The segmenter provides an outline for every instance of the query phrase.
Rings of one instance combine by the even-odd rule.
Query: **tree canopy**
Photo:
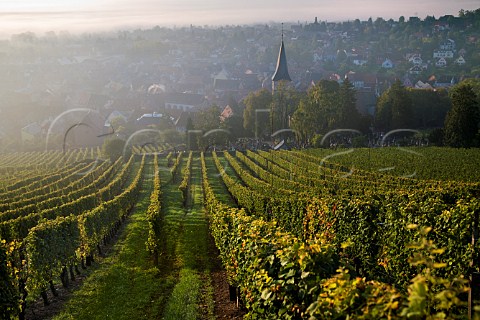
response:
[[[278,85],[272,95],[272,99],[270,115],[271,129],[272,133],[276,132],[276,131],[289,128],[289,120],[298,106],[300,98],[300,94],[292,87],[288,85],[285,81],[280,81]]]
[[[360,129],[363,123],[362,118],[356,107],[355,91],[349,80],[345,79],[341,86],[338,82],[329,80],[321,80],[316,85],[309,89],[306,97],[300,101],[299,105],[292,118],[292,128],[297,131],[300,139],[304,142],[310,142],[315,134],[324,134],[335,129]]]
[[[389,131],[395,129],[412,128],[414,125],[412,101],[406,89],[398,79],[397,79],[392,86],[381,95],[377,102],[377,106],[375,116],[375,125],[378,130]]]
[[[264,134],[268,134],[269,124],[269,114],[272,101],[272,95],[267,89],[262,89],[255,92],[249,93],[247,97],[242,101],[245,105],[244,116],[244,121],[243,125],[247,134],[251,136],[253,135],[260,136]]]
[[[447,90],[443,89],[437,90],[432,90],[414,89],[408,88],[407,91],[412,102],[413,120],[411,123],[411,129],[434,128],[443,127],[447,112],[450,110],[451,106],[450,98],[449,98]]]
[[[194,126],[195,130],[201,131],[201,134],[197,134],[198,146],[203,149],[213,144],[217,144],[223,142],[228,138],[229,134],[222,130],[220,120],[220,110],[217,105],[213,105],[209,107],[198,112],[194,120]]]
[[[125,141],[121,139],[115,138],[113,139],[109,139],[105,140],[102,149],[104,155],[109,158],[111,162],[117,161],[118,157],[119,157],[123,155],[123,153],[125,145]]]
[[[444,136],[445,144],[454,147],[470,147],[478,145],[478,141],[480,114],[480,109],[478,99],[471,84],[465,83],[461,83],[450,90],[450,96],[452,103],[452,108],[448,113],[445,122]]]

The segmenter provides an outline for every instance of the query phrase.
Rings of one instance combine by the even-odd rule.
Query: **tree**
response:
[[[219,106],[213,105],[209,107],[198,112],[194,120],[194,126],[196,130],[201,130],[205,133],[211,130],[220,128],[220,111]]]
[[[428,135],[428,139],[430,144],[437,146],[443,146],[444,142],[444,132],[443,128],[434,128]]]
[[[102,148],[103,154],[110,159],[111,163],[112,162],[116,161],[119,157],[123,155],[123,153],[125,145],[125,141],[121,139],[115,138],[113,139],[108,139],[104,141]]]
[[[246,135],[251,135],[260,136],[264,134],[268,134],[269,124],[269,114],[270,108],[272,101],[272,95],[269,91],[265,89],[261,89],[261,90],[254,92],[249,93],[247,97],[243,101],[245,105],[244,116],[244,121],[243,125],[246,131]]]
[[[228,107],[229,105],[233,112],[233,113],[237,115],[240,113],[241,108],[238,102],[233,96],[234,95],[229,95],[227,101]]]
[[[448,113],[445,122],[444,137],[446,145],[454,147],[471,147],[479,144],[474,140],[478,134],[480,117],[479,103],[472,86],[469,84],[460,83],[450,90],[450,96],[452,103],[452,108]]]
[[[127,122],[123,117],[119,116],[110,120],[110,131],[115,133],[115,135],[123,137],[127,137],[134,133],[136,129],[135,124],[131,122]]]
[[[168,144],[175,145],[180,144],[183,142],[183,138],[181,133],[174,129],[168,129],[163,131],[162,130],[162,134],[163,142]]]
[[[225,140],[228,136],[227,134],[217,129],[221,129],[220,122],[220,110],[217,105],[213,105],[209,107],[198,112],[194,120],[194,125],[195,129],[202,131],[202,134],[197,135],[198,139],[198,143],[200,148],[206,148],[210,145],[220,143]]]
[[[398,78],[393,85],[381,95],[377,103],[375,118],[375,123],[378,128],[386,131],[403,128],[411,128],[414,124],[413,119],[412,102],[405,88]]]
[[[280,81],[276,87],[274,92],[272,96],[272,100],[270,114],[271,129],[272,133],[280,130],[289,128],[289,120],[298,106],[299,102],[299,95],[294,88],[288,85],[285,81]]]
[[[187,150],[197,150],[198,148],[198,140],[197,135],[195,132],[195,127],[193,123],[192,117],[188,117],[186,127],[186,136],[185,134],[186,144]]]
[[[471,86],[474,92],[477,93],[476,96],[477,101],[480,105],[480,79],[468,78],[470,79],[466,79],[460,83],[463,83],[461,84],[467,85],[467,84]]]
[[[112,118],[110,121],[110,125],[117,133],[125,131],[125,128],[127,124],[126,120],[121,116],[119,116]]]
[[[318,128],[316,116],[316,112],[314,104],[308,99],[302,99],[299,104],[298,108],[294,113],[292,117],[292,121],[291,125],[293,129],[297,132],[297,139],[301,142],[305,144],[309,144],[311,139],[314,135]]]
[[[335,128],[338,128],[338,119],[337,114],[339,107],[339,98],[338,100],[339,84],[335,81],[321,80],[309,91],[308,98],[314,107],[316,111],[314,115],[317,120],[318,128],[318,133],[325,133]]]
[[[427,15],[424,20],[424,26],[425,24],[428,28],[429,27],[433,26],[436,21],[436,18],[433,16]]]
[[[231,133],[229,138],[234,139],[239,138],[244,136],[243,119],[243,118],[235,114],[227,118],[222,122],[221,127],[227,129]]]
[[[347,78],[344,83],[340,86],[336,81],[322,80],[309,90],[306,97],[300,101],[299,106],[293,115],[292,120],[292,128],[298,132],[299,140],[305,143],[310,143],[314,134],[324,134],[334,129],[359,129],[364,127],[365,120],[363,120],[356,108],[355,90]]]
[[[444,124],[446,115],[451,107],[451,103],[447,91],[443,89],[437,90],[432,90],[414,89],[408,88],[407,91],[412,101],[412,105],[414,106],[413,115],[412,128],[427,128],[442,127]]]
[[[338,120],[337,121],[337,127],[347,129],[360,129],[360,120],[361,116],[356,107],[356,103],[355,90],[353,86],[347,77],[340,87],[339,92],[339,107],[337,113]]]

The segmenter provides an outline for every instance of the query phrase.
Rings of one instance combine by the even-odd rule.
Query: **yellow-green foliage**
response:
[[[184,170],[183,177],[182,181],[179,186],[179,190],[182,192],[183,202],[185,206],[187,200],[188,194],[188,190],[190,182],[191,170],[191,165],[193,156],[193,152],[191,150]]]
[[[427,232],[404,227],[409,233],[411,239],[417,239],[416,247],[408,246],[408,253],[412,258],[407,261],[418,274],[413,274],[408,292],[399,291],[389,284],[356,276],[350,255],[358,251],[353,241],[335,244],[335,219],[331,219],[332,207],[323,206],[318,203],[309,207],[310,212],[317,215],[310,218],[326,219],[327,224],[320,233],[313,234],[305,241],[281,230],[275,221],[267,222],[259,218],[247,215],[245,210],[229,207],[219,202],[209,184],[202,155],[203,182],[206,206],[211,216],[211,230],[231,284],[239,287],[248,313],[244,319],[398,319],[453,318],[458,315],[464,316],[466,311],[459,295],[465,291],[465,282],[460,278],[446,280],[431,269],[440,270],[447,266],[443,263],[437,262],[435,258],[444,252],[433,245],[433,240],[426,240]]]
[[[154,259],[157,259],[161,234],[162,219],[161,212],[161,191],[160,174],[158,168],[158,159],[155,153],[154,160],[154,169],[153,190],[150,196],[150,203],[147,210],[147,219],[149,226],[149,234],[147,242],[147,248],[150,253],[154,255]]]

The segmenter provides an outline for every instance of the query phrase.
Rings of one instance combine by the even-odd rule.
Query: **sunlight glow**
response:
[[[431,15],[438,17],[445,14],[458,15],[459,9],[474,10],[480,6],[477,0],[440,0],[436,1],[428,0],[421,2],[410,0],[398,1],[382,0],[372,0],[356,1],[350,0],[324,1],[299,0],[294,2],[266,0],[265,1],[247,0],[240,2],[229,2],[218,0],[206,0],[201,2],[194,0],[165,0],[160,2],[151,0],[99,0],[73,1],[51,0],[45,1],[23,0],[13,1],[9,0],[0,2],[0,28],[2,35],[30,31],[42,33],[52,30],[57,31],[82,32],[103,31],[122,28],[162,26],[171,27],[177,26],[202,25],[214,26],[231,24],[243,24],[281,22],[303,23],[313,21],[315,17],[323,21],[340,21],[381,17],[387,20],[391,18],[397,21],[400,16],[417,16],[421,18]]]

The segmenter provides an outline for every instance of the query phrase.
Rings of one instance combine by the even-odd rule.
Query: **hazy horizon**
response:
[[[428,16],[438,17],[450,14],[456,16],[461,9],[472,10],[480,8],[479,0],[458,0],[454,2],[450,0],[428,0],[421,2],[410,0],[398,1],[382,0],[339,0],[335,1],[313,0],[282,1],[266,0],[259,2],[255,0],[245,0],[241,2],[227,2],[219,0],[205,0],[201,2],[194,0],[165,0],[161,1],[151,0],[86,0],[79,3],[68,3],[63,0],[51,0],[39,2],[32,0],[7,0],[0,3],[0,35],[3,39],[13,34],[30,31],[40,35],[49,31],[59,32],[64,31],[72,33],[96,32],[136,28],[146,28],[155,26],[176,27],[192,25],[203,26],[236,25],[277,22],[312,22],[316,16],[321,21],[344,21],[357,19],[364,20],[381,17],[387,20],[391,18],[397,21],[400,16],[408,17],[417,16],[422,19]]]

